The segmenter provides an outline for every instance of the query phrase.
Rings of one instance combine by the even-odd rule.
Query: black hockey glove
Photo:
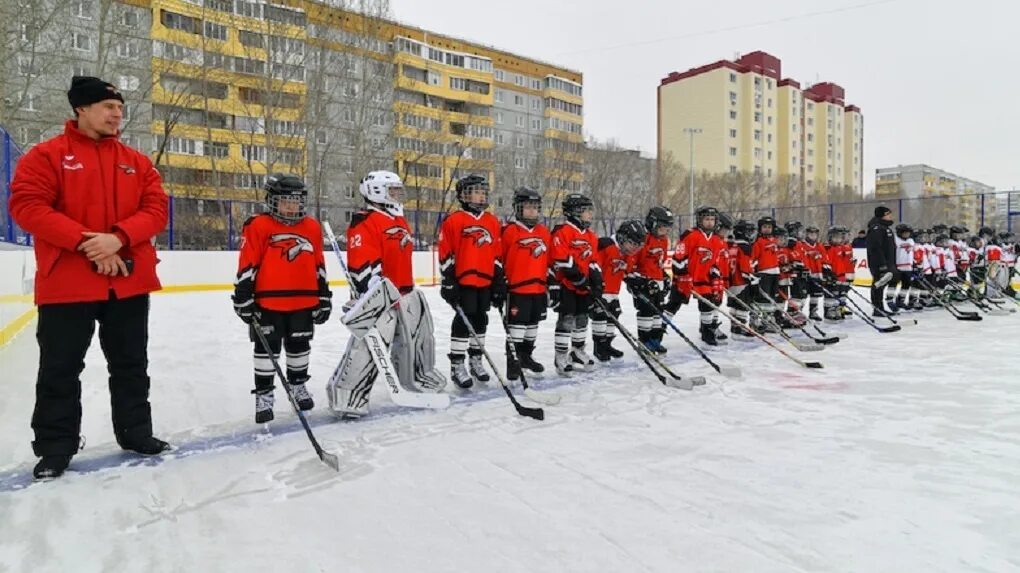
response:
[[[548,308],[553,311],[558,311],[561,301],[561,286],[556,284],[549,285],[547,294],[548,300]]]
[[[331,314],[332,308],[331,297],[331,293],[321,294],[318,307],[312,311],[312,319],[315,325],[321,325],[327,322]]]
[[[235,292],[232,298],[235,314],[246,324],[251,324],[254,319],[258,318],[258,309],[255,304],[254,297],[249,293]]]
[[[505,278],[501,272],[497,272],[490,287],[490,300],[493,307],[502,308],[506,302],[507,296],[507,284]]]
[[[460,286],[455,282],[449,282],[444,280],[441,286],[441,297],[452,307],[457,307],[460,303]]]
[[[597,267],[589,268],[589,288],[593,297],[601,298],[604,292],[604,281],[602,273]]]

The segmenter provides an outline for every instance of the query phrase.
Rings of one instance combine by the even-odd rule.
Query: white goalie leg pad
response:
[[[423,293],[416,289],[403,296],[399,304],[394,310],[398,323],[391,350],[391,355],[401,384],[410,390],[435,393],[444,389],[448,381],[435,366],[435,353],[434,326],[431,314]]]
[[[377,369],[364,340],[352,336],[348,341],[343,358],[331,377],[327,385],[327,394],[331,411],[341,416],[350,417],[358,417],[368,413],[369,398],[377,373]]]

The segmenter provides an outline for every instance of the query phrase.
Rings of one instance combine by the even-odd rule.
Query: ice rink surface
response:
[[[83,378],[85,448],[60,480],[33,485],[30,419],[38,353],[31,330],[23,333],[0,352],[0,572],[41,571],[841,571],[1019,571],[1020,557],[1020,314],[961,323],[939,309],[915,314],[920,326],[881,335],[857,320],[821,328],[851,337],[823,351],[797,355],[825,363],[824,371],[805,370],[757,342],[738,342],[710,353],[716,361],[744,369],[742,379],[720,378],[675,335],[666,334],[667,362],[683,373],[709,376],[708,384],[690,391],[664,388],[629,350],[623,361],[565,380],[548,373],[533,385],[563,395],[542,423],[517,416],[495,383],[455,397],[448,411],[424,412],[393,408],[381,386],[373,392],[371,416],[355,422],[335,422],[327,411],[324,385],[340,357],[348,334],[336,318],[318,331],[313,346],[310,386],[318,402],[311,419],[320,442],[340,455],[342,471],[335,474],[316,459],[292,412],[278,393],[277,420],[266,429],[252,423],[251,345],[224,292],[153,296],[150,351],[154,428],[179,450],[147,462],[120,452],[113,439],[104,361],[94,342]],[[447,374],[448,327],[453,315],[432,287],[425,289],[436,318],[439,366]],[[537,357],[551,369],[553,319],[543,323]],[[503,332],[493,311],[488,347],[502,358]],[[695,335],[697,315],[688,308],[677,317],[681,327]],[[624,324],[636,324],[626,295]]]

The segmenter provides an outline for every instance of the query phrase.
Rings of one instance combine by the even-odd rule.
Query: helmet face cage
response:
[[[371,204],[380,206],[392,215],[403,216],[403,184],[398,175],[391,172],[383,171],[370,172],[359,184],[359,193]],[[399,189],[399,196],[394,195]]]
[[[798,239],[804,239],[804,229],[803,225],[799,222],[790,222],[785,225],[785,229],[790,237]]]
[[[275,219],[287,224],[293,224],[303,219],[307,215],[306,204],[307,191],[303,181],[294,175],[273,174],[268,176],[264,188],[266,192],[265,202],[270,213]]]
[[[459,180],[456,186],[457,198],[463,209],[475,213],[480,213],[489,207],[489,194],[490,188],[486,178],[478,175],[469,175]],[[476,191],[480,191],[484,192],[484,196],[481,200],[469,201],[466,195]]]
[[[582,217],[584,212],[593,212],[593,203],[590,198],[580,194],[571,194],[565,197],[561,206],[564,217],[570,222],[582,230],[588,229],[591,225],[591,221],[584,221]]]
[[[749,242],[753,241],[757,232],[757,228],[750,222],[743,220],[739,220],[734,226],[733,233],[733,237],[737,240]]]
[[[621,224],[616,233],[616,239],[624,255],[631,255],[643,246],[646,230],[639,221],[631,220]]]
[[[902,239],[908,239],[913,232],[913,230],[910,225],[904,224],[900,224],[895,227],[895,231],[897,235]],[[908,236],[902,236],[906,234]]]
[[[646,216],[645,221],[645,227],[648,233],[659,237],[659,231],[663,229],[671,229],[674,225],[674,217],[672,212],[663,207],[652,207]]]
[[[719,224],[719,213],[715,208],[709,207],[702,207],[697,210],[695,215],[697,228],[707,232],[717,231]],[[702,223],[707,217],[711,217],[715,219],[711,227],[707,227]]]
[[[540,194],[535,190],[528,188],[521,188],[515,191],[513,201],[514,216],[516,220],[527,225],[532,226],[536,225],[541,217],[542,200]],[[532,217],[526,217],[523,210],[527,207],[533,207],[537,209],[538,213]]]
[[[819,240],[820,230],[816,227],[811,226],[805,229],[805,240],[813,244]]]
[[[761,217],[757,222],[757,234],[764,237],[771,236],[776,232],[776,226],[775,221],[772,217]],[[770,226],[770,230],[767,232],[763,232],[762,228],[767,225]]]

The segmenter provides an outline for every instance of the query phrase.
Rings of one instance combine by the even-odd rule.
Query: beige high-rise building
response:
[[[667,156],[686,167],[691,164],[691,141],[694,145],[693,163],[696,170],[717,173],[748,172],[770,178],[790,176],[811,195],[824,196],[829,189],[848,187],[859,193],[863,190],[863,118],[859,107],[845,103],[843,88],[833,83],[819,83],[805,89],[796,81],[782,76],[780,59],[757,50],[733,61],[722,60],[683,72],[674,72],[663,78],[658,89],[658,154],[661,159]]]

